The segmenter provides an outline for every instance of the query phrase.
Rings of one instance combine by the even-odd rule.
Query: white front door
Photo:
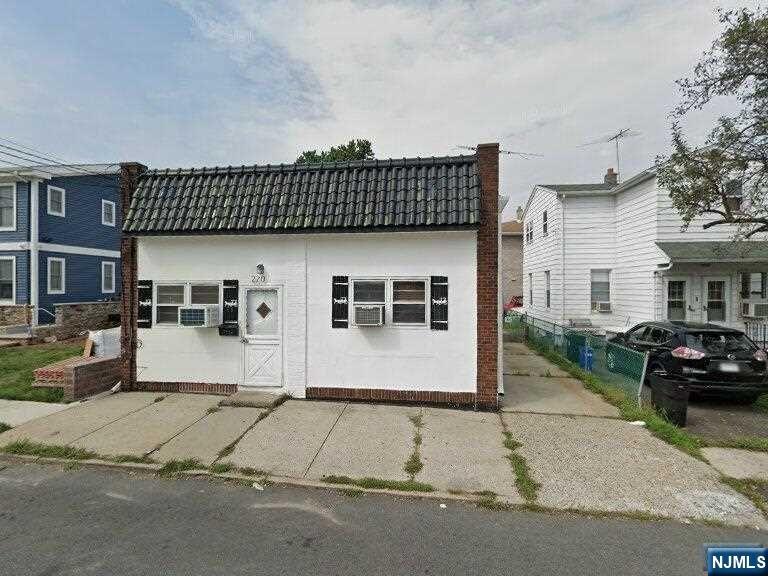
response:
[[[702,278],[702,321],[720,324],[727,324],[731,317],[730,278],[726,276],[711,276]]]
[[[668,320],[675,320],[684,321],[696,319],[694,315],[697,311],[692,300],[691,280],[687,277],[664,277],[664,318]]]
[[[258,387],[280,387],[283,383],[283,352],[280,295],[278,288],[246,288],[242,299],[246,305],[245,324],[243,332],[243,366],[244,370],[243,385]]]

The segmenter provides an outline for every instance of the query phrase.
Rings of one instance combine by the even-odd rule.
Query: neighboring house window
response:
[[[767,295],[767,274],[763,272],[741,272],[741,295],[742,299],[766,299]]]
[[[543,211],[542,222],[542,234],[545,238],[548,234],[548,216],[547,211]]]
[[[546,308],[550,308],[550,301],[551,303],[550,297],[551,293],[550,288],[550,271],[545,271],[545,288]]]
[[[738,214],[741,210],[743,197],[743,187],[741,179],[733,179],[725,183],[725,196],[726,204],[731,211]]]
[[[115,227],[115,203],[111,201],[106,200],[102,200],[102,224],[105,225]]]
[[[605,310],[606,306],[610,307],[610,270],[591,270],[591,307],[593,311]]]
[[[15,301],[15,257],[0,257],[0,302],[13,304]]]
[[[667,284],[667,318],[670,320],[685,320],[687,307],[686,298],[686,281],[682,280],[670,280]]]
[[[531,243],[533,240],[533,224],[530,222],[526,224],[525,231],[525,237],[526,243]]]
[[[185,283],[177,284],[162,284],[157,286],[155,318],[156,324],[163,325],[177,325],[179,321],[179,308],[183,306],[205,304],[220,304],[220,284],[197,283],[193,284]]]
[[[64,189],[48,185],[47,190],[47,214],[64,217],[66,210],[66,193]]]
[[[392,321],[396,324],[424,324],[426,320],[426,282],[421,280],[393,280],[393,287]]]
[[[49,257],[47,260],[47,290],[48,294],[64,294],[66,290],[66,262],[64,258]]]
[[[185,299],[185,284],[176,284],[174,285],[157,285],[156,312],[156,316],[155,320],[157,324],[178,324],[179,308],[184,305]]]
[[[533,274],[529,273],[528,277],[529,287],[529,303],[528,301],[529,306],[533,306]]]
[[[102,293],[115,293],[115,262],[102,262]]]
[[[0,231],[11,231],[16,230],[16,189],[15,185],[2,185],[0,188]]]

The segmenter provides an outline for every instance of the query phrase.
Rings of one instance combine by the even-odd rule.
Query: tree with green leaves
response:
[[[333,146],[327,150],[309,150],[302,152],[296,160],[296,164],[318,164],[322,162],[351,161],[349,160],[369,160],[374,158],[373,148],[371,142],[366,139],[352,139],[346,144],[341,144],[337,146]]]
[[[702,227],[708,228],[720,225],[736,225],[738,238],[749,238],[768,229],[768,8],[718,11],[723,30],[695,67],[691,76],[678,81],[682,101],[672,114],[672,154],[657,159],[659,184],[668,190],[674,206],[681,215],[686,228],[694,218],[702,216],[708,220]],[[733,98],[741,108],[737,113],[720,117],[706,139],[705,146],[692,146],[686,138],[680,121],[692,110],[700,110],[717,97]]]

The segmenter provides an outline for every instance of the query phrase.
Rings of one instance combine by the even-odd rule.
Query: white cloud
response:
[[[668,136],[667,114],[677,98],[673,80],[686,74],[717,32],[713,5],[699,0],[516,2],[500,1],[413,3],[331,1],[252,3],[246,0],[230,0],[225,8],[199,1],[177,2],[193,18],[204,41],[226,51],[250,79],[277,86],[283,123],[278,127],[282,147],[272,154],[291,157],[302,149],[324,147],[352,137],[370,137],[379,157],[455,154],[454,145],[500,140],[506,148],[543,153],[541,161],[502,157],[502,191],[512,196],[508,216],[526,197],[533,182],[599,180],[607,167],[615,164],[611,146],[579,147],[583,142],[628,125],[644,134],[623,144],[622,170],[628,174],[648,166],[666,147]],[[694,132],[703,133],[706,124],[694,126]]]

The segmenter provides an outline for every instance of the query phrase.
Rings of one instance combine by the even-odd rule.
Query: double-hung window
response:
[[[111,201],[107,200],[102,200],[102,224],[108,226],[114,227],[116,225],[115,208],[115,203]]]
[[[47,213],[50,215],[65,217],[66,213],[66,193],[65,189],[49,185],[47,188]]]
[[[48,294],[64,294],[66,290],[66,262],[64,258],[50,257],[47,260],[47,290]]]
[[[12,231],[16,230],[16,188],[14,183],[9,185],[0,185],[0,231]]]
[[[206,304],[220,304],[220,284],[201,282],[199,283],[189,283],[159,284],[156,289],[155,322],[159,325],[178,325],[179,319],[179,309],[184,306]]]
[[[545,271],[545,294],[546,308],[550,308],[551,299],[550,280],[550,271]]]
[[[383,306],[393,325],[401,325],[422,326],[427,324],[427,308],[428,290],[427,281],[423,279],[354,279],[352,285],[353,305],[378,306]]]
[[[12,257],[0,257],[0,303],[11,304],[15,303],[15,257],[11,256]]]
[[[394,324],[425,324],[426,320],[426,282],[422,280],[393,280],[392,285],[393,290],[392,305],[392,320]]]
[[[547,210],[543,211],[542,220],[542,236],[544,237],[548,236],[548,215]]]
[[[101,279],[102,277],[102,293],[115,293],[115,262],[102,262]]]
[[[610,270],[604,269],[602,270],[591,270],[591,310],[600,312],[602,303],[602,309],[604,310],[606,306],[610,307]]]

